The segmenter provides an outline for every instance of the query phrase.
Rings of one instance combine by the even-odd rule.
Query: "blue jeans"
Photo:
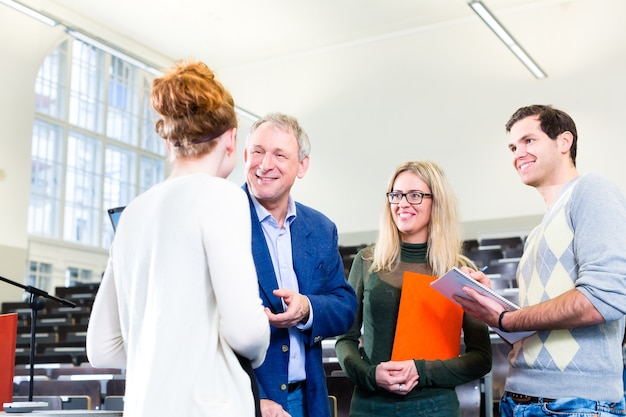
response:
[[[288,410],[285,410],[293,417],[308,417],[306,398],[305,393],[305,389],[302,387],[288,393]]]
[[[512,400],[506,393],[502,398],[500,404],[500,417],[542,417],[551,416],[568,417],[566,416],[575,417],[592,416],[597,417],[620,416],[626,416],[625,402],[623,397],[619,403],[602,402],[573,397],[557,399],[548,403],[543,402],[520,404]]]

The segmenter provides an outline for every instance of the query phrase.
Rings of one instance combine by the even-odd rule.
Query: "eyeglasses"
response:
[[[415,191],[411,191],[406,193],[396,192],[391,192],[387,193],[388,200],[390,204],[399,204],[404,196],[406,198],[407,202],[412,205],[417,205],[421,204],[424,198],[432,198],[432,194],[419,192]]]

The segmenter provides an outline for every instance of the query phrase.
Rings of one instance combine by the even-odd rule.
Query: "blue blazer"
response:
[[[338,248],[338,239],[336,225],[320,212],[296,202],[297,217],[290,226],[294,269],[297,277],[300,293],[309,298],[313,311],[313,320],[312,327],[302,333],[305,346],[306,396],[309,417],[330,417],[325,373],[322,361],[322,339],[344,334],[353,324],[357,305],[355,293],[346,280],[342,261]],[[287,329],[271,327],[271,339],[264,364],[255,370],[259,385],[260,398],[273,400],[287,409],[287,397],[289,349],[289,335]],[[284,312],[281,299],[273,295],[273,290],[278,289],[277,280],[263,231],[249,193],[248,186],[242,186],[249,198],[252,228],[252,251],[258,277],[260,296],[265,306],[275,313]]]

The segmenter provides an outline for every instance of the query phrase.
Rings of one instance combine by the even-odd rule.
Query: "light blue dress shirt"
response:
[[[286,288],[299,292],[298,281],[293,266],[290,226],[296,217],[296,206],[290,195],[287,214],[283,227],[279,227],[277,220],[261,205],[255,197],[251,196],[256,212],[264,233],[265,238],[271,257],[279,288]],[[290,356],[288,369],[289,383],[301,381],[306,379],[305,362],[305,350],[302,338],[301,331],[309,329],[312,325],[313,311],[309,301],[310,314],[306,324],[299,323],[296,327],[289,328],[290,344],[289,350]],[[282,306],[286,309],[284,301]]]

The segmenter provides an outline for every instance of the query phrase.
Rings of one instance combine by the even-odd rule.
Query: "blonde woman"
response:
[[[440,276],[453,266],[473,265],[461,253],[462,238],[456,200],[442,169],[432,162],[407,162],[397,167],[389,182],[380,223],[379,237],[375,245],[361,250],[356,256],[350,271],[349,282],[355,290],[359,304],[356,318],[350,330],[337,339],[336,350],[341,366],[355,386],[350,413],[350,417],[373,416],[408,416],[441,417],[460,416],[460,408],[454,387],[479,378],[490,371],[492,355],[488,328],[482,323],[461,312],[458,313],[464,336],[465,352],[448,359],[426,359],[419,357],[403,360],[391,360],[403,282],[406,272],[430,276]],[[432,344],[432,339],[416,340],[416,344]],[[363,351],[358,350],[361,338]],[[436,326],[440,323],[427,323]]]

